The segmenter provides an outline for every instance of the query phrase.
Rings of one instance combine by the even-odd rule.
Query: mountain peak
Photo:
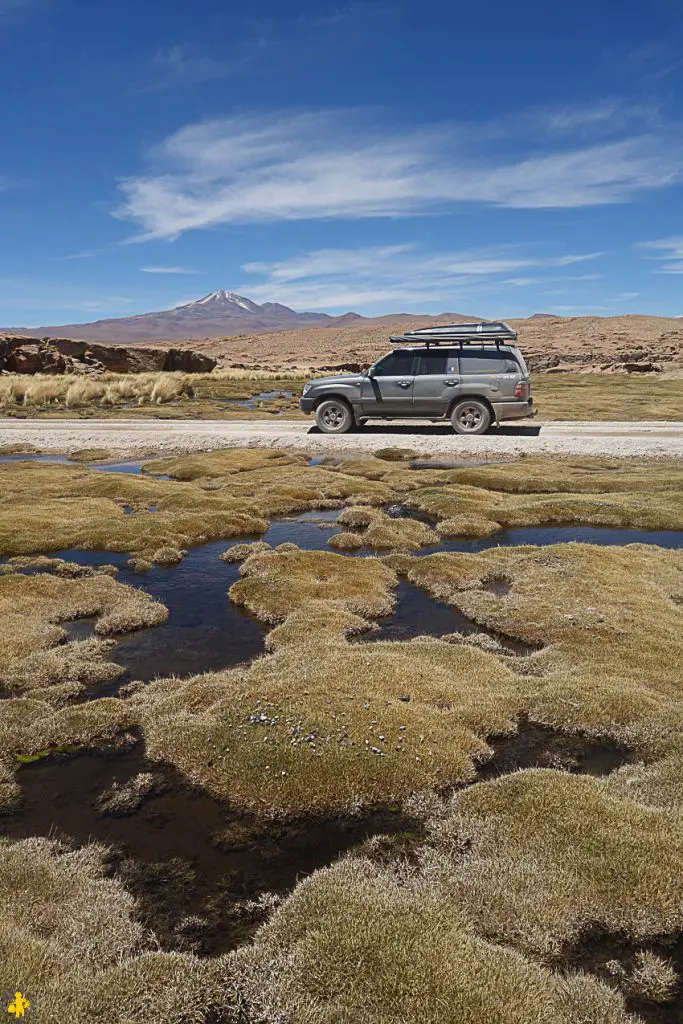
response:
[[[250,313],[260,313],[262,310],[260,306],[245,297],[233,292],[224,289],[220,289],[206,295],[199,299],[185,304],[178,308],[185,310],[189,310],[199,307],[211,307],[212,309],[229,308],[237,308]]]

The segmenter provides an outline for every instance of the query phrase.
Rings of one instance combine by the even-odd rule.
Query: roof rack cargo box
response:
[[[517,333],[504,322],[478,322],[474,323],[463,323],[425,328],[405,332],[402,336],[391,337],[391,342],[423,342],[427,345],[443,343],[481,343],[486,341],[499,343],[517,340]]]

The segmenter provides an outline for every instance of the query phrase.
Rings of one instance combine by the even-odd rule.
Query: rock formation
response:
[[[24,337],[6,337],[0,337],[0,371],[24,374],[96,373],[106,371],[125,374],[142,372],[181,371],[188,373],[209,373],[216,365],[217,360],[189,349],[164,349],[158,348],[108,345],[68,339],[45,339],[41,341]]]

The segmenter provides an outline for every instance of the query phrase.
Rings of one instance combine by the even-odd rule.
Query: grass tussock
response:
[[[82,468],[30,463],[13,463],[0,466],[0,554],[24,555],[39,551],[81,548],[135,552],[149,560],[162,548],[183,549],[204,541],[263,532],[268,527],[254,500],[236,498],[227,493],[208,493],[190,484],[167,482],[130,474],[102,473]],[[126,506],[134,514],[125,514]]]
[[[250,968],[247,991],[268,1020],[305,1020],[315,1024],[352,1020],[362,1024],[400,1020],[404,1024],[439,1024],[448,1019],[471,1024],[629,1024],[621,996],[587,975],[560,976],[509,948],[485,940],[455,904],[411,878],[401,880],[366,860],[347,860],[304,881],[276,913],[245,958]]]
[[[4,905],[14,908],[0,926],[0,979],[5,991],[15,992],[18,983],[31,1000],[30,1017],[42,1024],[68,1019],[79,1024],[141,1024],[151,1016],[161,1024],[177,1024],[189,1006],[213,1007],[232,1020],[235,988],[229,958],[201,961],[192,956],[157,952],[153,938],[137,923],[135,902],[119,881],[103,877],[104,850],[96,845],[71,852],[46,839],[28,839],[14,844],[3,840],[0,861],[0,892]]]
[[[491,755],[483,735],[511,730],[522,703],[514,675],[496,659],[473,647],[455,646],[429,639],[404,643],[349,644],[345,637],[369,627],[362,617],[316,600],[289,617],[272,637],[273,654],[257,660],[250,667],[184,681],[168,680],[152,684],[136,699],[150,757],[174,763],[191,779],[232,804],[281,813],[379,803],[400,799],[413,791],[473,779],[475,762]]]
[[[652,502],[650,490],[601,491],[598,480],[592,493],[579,492],[515,493],[492,490],[483,487],[457,483],[439,487],[429,487],[411,492],[407,500],[410,505],[443,521],[464,524],[469,520],[475,522],[484,520],[501,528],[552,525],[583,525],[627,529],[672,530],[680,529],[683,522],[683,494],[675,479],[668,481],[658,496],[657,504]]]
[[[69,453],[69,460],[73,462],[80,462],[87,463],[92,462],[105,461],[111,458],[112,454],[108,449],[98,448],[88,448]]]
[[[192,390],[192,374],[160,372],[125,375],[104,374],[93,377],[75,377],[71,375],[3,375],[0,379],[0,411],[13,413],[20,409],[34,411],[81,411],[93,408],[102,409],[133,406],[160,405],[180,400]]]
[[[481,538],[486,537],[500,530],[501,526],[498,522],[475,513],[456,515],[448,519],[442,520],[436,527],[437,534],[444,538],[464,537],[475,538]]]
[[[68,681],[91,683],[114,679],[120,670],[109,662],[110,645],[98,639],[65,644],[66,634],[61,623],[85,617],[96,617],[95,631],[98,637],[105,637],[159,624],[168,617],[167,608],[141,591],[123,585],[106,573],[71,579],[45,574],[31,576],[16,573],[0,577],[0,683],[5,690],[16,691],[56,685]]]
[[[173,567],[179,564],[187,553],[170,545],[165,545],[154,552],[152,556],[153,561],[158,565],[162,567]]]
[[[308,467],[302,459],[235,452],[160,463],[185,481],[126,478],[70,467],[0,467],[0,539],[9,544],[11,518],[20,550],[0,577],[0,679],[15,696],[0,703],[0,805],[8,810],[20,795],[15,766],[51,751],[112,743],[123,730],[141,728],[149,760],[174,764],[187,779],[235,807],[273,816],[402,803],[423,824],[408,861],[386,856],[381,839],[300,883],[249,945],[231,957],[208,960],[159,953],[136,923],[132,900],[116,881],[102,879],[99,851],[69,854],[41,839],[0,849],[0,896],[18,911],[0,932],[5,989],[18,977],[35,996],[38,1021],[177,1023],[191,1005],[198,1019],[433,1024],[452,1019],[469,1024],[631,1024],[622,995],[664,1004],[675,990],[676,974],[666,959],[645,949],[623,967],[615,963],[611,988],[590,974],[562,971],[564,951],[594,927],[643,947],[683,931],[680,868],[683,851],[683,709],[680,668],[682,662],[683,553],[645,545],[611,548],[574,544],[415,556],[393,540],[386,558],[357,559],[285,545],[236,544],[225,553],[243,564],[230,598],[273,626],[264,657],[232,670],[126,688],[121,697],[71,704],[84,682],[114,671],[105,634],[148,613],[113,576],[81,572],[58,560],[26,557],[43,536],[72,536],[92,546],[124,545],[151,558],[165,546],[179,552],[230,516],[244,526],[279,509],[341,507],[345,537],[424,524],[386,518],[377,506],[407,500],[439,517],[439,532],[468,530],[547,514],[612,515],[620,521],[676,523],[680,467],[590,460],[533,460],[468,470],[414,471],[388,461],[381,477],[372,465]],[[547,769],[522,770],[468,788],[503,736],[512,736],[522,719],[629,748],[636,761],[600,778]],[[487,638],[459,644],[428,637],[406,642],[356,642],[392,609],[398,573],[480,624]],[[153,769],[102,796],[104,814],[130,813],[155,790]],[[76,614],[98,616],[98,638],[79,644],[65,644],[61,623]],[[542,648],[528,657],[507,657],[489,634],[517,637]],[[121,526],[123,503],[135,509]]]
[[[388,567],[373,559],[367,559],[357,563],[333,554],[317,551],[295,550],[276,550],[254,555],[242,566],[242,578],[232,586],[229,593],[234,602],[245,607],[264,621],[274,623],[282,620],[309,602],[323,600],[343,610],[365,617],[378,617],[391,611],[393,604],[391,589],[396,583],[395,575]]]
[[[205,454],[156,459],[146,462],[143,467],[143,472],[151,474],[162,474],[184,481],[202,480],[233,475],[238,473],[271,468],[275,464],[277,469],[288,467],[305,465],[306,459],[302,456],[290,456],[285,451],[262,449],[229,449]]]
[[[233,545],[219,556],[221,560],[227,563],[235,563],[244,561],[254,554],[260,554],[265,552],[271,550],[271,545],[261,541]]]
[[[423,523],[409,518],[392,518],[378,509],[362,507],[349,507],[339,516],[339,522],[354,528],[356,532],[346,531],[332,536],[327,542],[331,547],[348,551],[364,547],[380,551],[385,550],[399,550],[416,551],[423,547],[438,544],[438,536],[432,529]]]
[[[613,795],[605,781],[548,770],[533,770],[517,773],[457,795],[451,810],[437,827],[436,844],[443,853],[444,882],[481,931],[497,941],[545,955],[558,954],[564,944],[574,940],[591,925],[623,933],[635,940],[678,932],[683,925],[679,866],[683,848],[683,828],[679,816],[664,809],[653,809]],[[468,853],[461,858],[463,835],[468,837]]]

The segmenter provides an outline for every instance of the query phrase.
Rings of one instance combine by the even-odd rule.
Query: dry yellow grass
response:
[[[142,591],[123,585],[105,573],[83,578],[62,578],[49,574],[30,576],[14,573],[0,577],[0,688],[13,691],[52,686],[68,681],[81,684],[99,682],[116,677],[120,670],[108,660],[110,645],[97,640],[64,644],[66,634],[60,623],[84,617],[97,617],[95,631],[99,638],[160,624],[168,617],[167,609]]]
[[[208,493],[190,484],[172,483],[129,474],[101,473],[87,469],[33,463],[0,465],[0,553],[12,555],[76,547],[144,553],[150,560],[156,551],[165,548],[181,549],[210,539],[225,538],[263,532],[267,526],[253,500],[236,498],[227,493]],[[127,505],[135,514],[124,514]],[[155,505],[157,512],[147,511]]]
[[[392,569],[373,559],[366,559],[355,563],[333,553],[295,550],[275,550],[253,554],[241,567],[242,578],[230,588],[230,597],[236,603],[246,607],[264,621],[274,623],[283,620],[309,602],[323,600],[338,608],[368,618],[389,614],[393,604],[391,589],[397,581]]]
[[[534,770],[513,774],[458,795],[436,831],[436,848],[448,851],[442,866],[455,903],[465,909],[480,931],[495,941],[545,955],[558,954],[563,946],[591,926],[626,934],[636,940],[679,932],[683,924],[680,860],[683,853],[683,822],[680,815],[667,809],[648,807],[610,793],[609,782],[547,770]],[[465,858],[458,855],[465,835],[471,842]]]
[[[46,839],[30,839],[16,843],[2,842],[0,860],[0,895],[5,906],[13,908],[0,924],[0,982],[4,991],[14,993],[18,986],[31,998],[30,1019],[46,1024],[68,1019],[76,1024],[140,1024],[152,1017],[161,1024],[175,1024],[186,1017],[187,1008],[212,1005],[234,1021],[235,989],[230,959],[200,960],[195,957],[156,951],[153,940],[135,919],[136,904],[118,880],[103,877],[104,849],[94,846],[71,852]]]
[[[497,467],[452,471],[449,484],[413,489],[406,499],[410,505],[447,522],[446,530],[462,531],[462,535],[486,535],[468,531],[486,528],[487,534],[497,522],[502,528],[529,525],[573,524],[661,530],[680,529],[683,522],[683,467],[674,464],[645,469],[638,462],[629,470],[625,464],[617,464],[611,472],[608,466],[586,464],[584,468],[574,468],[570,460],[550,464],[548,460],[530,459]],[[652,501],[653,487],[657,493],[657,503]]]
[[[487,941],[452,899],[444,899],[444,891],[413,878],[402,879],[364,860],[348,860],[303,882],[260,934],[254,947],[242,957],[248,967],[246,990],[268,1020],[289,1020],[317,1024],[352,1021],[367,1024],[522,1024],[627,1024],[631,1021],[618,994],[586,975],[559,976],[513,950]]]
[[[162,372],[125,375],[105,374],[94,377],[82,377],[71,375],[4,375],[0,380],[0,407],[5,413],[27,408],[31,411],[64,409],[77,412],[84,409],[137,405],[159,405],[179,400],[191,390],[192,375]]]
[[[334,535],[327,541],[330,546],[342,550],[352,550],[365,547],[379,551],[386,550],[409,550],[416,551],[423,547],[438,544],[439,536],[424,523],[408,518],[392,518],[379,510],[353,506],[343,511],[339,518],[339,522],[356,528],[358,532],[345,532]]]
[[[425,836],[413,839],[410,862],[388,858],[380,841],[300,883],[250,944],[229,957],[203,961],[153,952],[135,924],[132,903],[119,883],[102,880],[98,850],[68,855],[46,842],[2,846],[0,853],[0,896],[21,913],[0,931],[0,981],[10,988],[19,975],[41,997],[35,1012],[40,1024],[59,1021],[178,1024],[190,1003],[199,1020],[357,1024],[632,1024],[621,993],[590,976],[557,970],[560,952],[596,925],[644,945],[683,930],[683,815],[683,553],[640,544],[616,549],[574,544],[417,556],[404,552],[365,560],[256,543],[231,548],[244,565],[230,596],[270,625],[266,654],[248,666],[186,679],[162,679],[117,698],[70,705],[82,666],[98,659],[74,645],[55,646],[62,620],[74,612],[99,615],[104,633],[141,613],[127,605],[129,591],[109,575],[84,575],[64,562],[17,560],[0,579],[0,676],[10,665],[14,690],[25,685],[28,693],[0,702],[0,803],[5,809],[18,799],[15,759],[57,748],[99,745],[136,726],[142,729],[149,759],[175,764],[186,778],[236,807],[271,816],[401,803],[424,824]],[[274,515],[274,510],[354,505],[339,518],[354,530],[386,525],[378,504],[412,501],[440,516],[439,531],[481,531],[493,521],[533,522],[571,506],[577,516],[614,515],[619,522],[680,524],[680,466],[539,460],[461,471],[411,471],[400,463],[308,467],[297,458],[238,452],[161,463],[186,482],[138,479],[61,467],[1,467],[0,541],[17,534],[24,551],[70,529],[77,542],[148,552],[197,542],[213,508],[232,519]],[[450,792],[452,785],[474,781],[478,767],[525,715],[530,721],[628,746],[636,761],[601,779],[536,768]],[[486,627],[544,647],[527,658],[436,639],[364,644],[356,640],[391,608],[398,573]],[[677,981],[665,959],[645,949],[630,968],[613,976],[625,993],[665,1001]],[[140,511],[153,502],[167,519],[161,532],[120,525],[120,503]],[[21,576],[28,563],[54,575]],[[37,505],[43,518],[42,535],[30,513]],[[492,580],[506,580],[508,591],[491,589]],[[96,516],[77,519],[86,502]]]

